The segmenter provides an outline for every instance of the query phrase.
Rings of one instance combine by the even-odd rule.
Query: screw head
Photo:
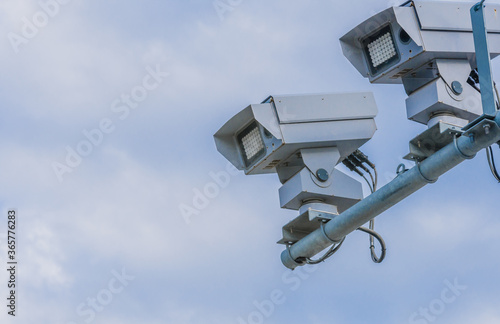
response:
[[[324,169],[318,169],[316,173],[316,175],[319,181],[324,182],[328,181],[329,177],[329,172]]]
[[[459,95],[463,93],[463,88],[462,84],[458,81],[453,81],[451,85],[452,89],[455,94]]]

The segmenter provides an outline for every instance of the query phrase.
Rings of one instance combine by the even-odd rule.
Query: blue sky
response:
[[[352,233],[336,256],[316,267],[289,272],[278,259],[283,247],[274,243],[280,239],[282,226],[297,215],[279,208],[277,175],[247,176],[235,173],[186,223],[179,206],[192,206],[198,192],[215,183],[211,175],[226,171],[227,161],[216,151],[212,136],[227,120],[249,104],[258,103],[272,94],[373,91],[378,105],[377,134],[362,148],[377,164],[383,184],[391,180],[408,149],[408,141],[426,128],[407,120],[403,86],[370,85],[343,56],[337,39],[369,16],[399,2],[363,0],[341,4],[337,1],[228,1],[233,7],[220,18],[212,1],[94,1],[70,0],[53,8],[53,15],[15,50],[8,38],[13,33],[21,35],[25,19],[31,22],[48,2],[4,0],[0,4],[0,93],[3,115],[0,121],[0,207],[4,216],[10,208],[18,209],[18,243],[19,265],[18,316],[13,321],[0,306],[1,323],[110,323],[178,324],[265,323],[500,323],[499,262],[500,228],[496,199],[499,188],[489,172],[484,151],[377,218],[377,228],[388,244],[387,260],[378,265],[371,263],[366,234]],[[6,246],[6,221],[0,222],[0,261],[5,264]],[[61,169],[72,149],[86,152],[85,158],[71,160],[74,166]],[[6,298],[7,271],[0,271],[0,294]],[[500,75],[500,62],[493,61],[494,75]],[[97,144],[83,145],[87,133]],[[427,318],[419,314],[422,309],[434,309]],[[455,294],[448,285],[460,286]]]

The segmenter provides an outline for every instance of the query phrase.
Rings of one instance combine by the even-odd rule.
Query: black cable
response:
[[[361,161],[365,163],[371,167],[373,169],[375,169],[375,165],[371,162],[365,154],[358,149],[352,154]]]
[[[348,160],[350,159],[344,159],[342,162],[349,170],[357,173],[358,175],[363,176],[363,174],[353,163]]]
[[[322,262],[323,262],[334,254],[339,250],[343,243],[345,239],[345,237],[336,245],[334,244],[322,257],[316,260],[310,259],[311,258],[306,258],[306,263],[312,265],[318,264]]]
[[[370,161],[368,157],[364,153],[357,149],[356,151],[345,159],[346,162],[344,163],[350,170],[355,172],[362,176],[367,183],[372,194],[377,190],[378,180],[378,173],[375,164]],[[370,246],[371,256],[372,260],[376,263],[380,263],[384,260],[386,253],[386,246],[384,241],[380,235],[374,230],[375,222],[373,218],[369,223],[369,227],[368,229],[361,227],[359,230],[363,231],[369,234],[370,240]],[[377,239],[380,243],[382,252],[380,257],[377,256],[375,250],[374,239]],[[364,171],[370,176],[371,180],[371,185],[367,178],[362,173],[358,168],[360,168]],[[372,173],[364,164],[366,164],[374,171],[375,177]]]
[[[490,169],[492,173],[496,180],[500,183],[500,176],[497,170],[494,156],[492,147],[491,146],[486,149],[487,157]]]
[[[376,179],[369,170],[367,172],[369,175],[371,179],[372,183],[372,189],[373,187],[372,193],[376,191],[377,180]],[[374,169],[375,173],[375,177],[377,177],[378,176],[376,172],[376,169]]]
[[[475,68],[474,70],[472,70],[467,80],[467,83],[473,87],[477,92],[481,93],[481,91],[479,87],[478,88],[478,84],[480,84],[478,72]]]
[[[377,190],[378,177],[378,173],[374,164],[370,161],[366,155],[359,150],[356,151],[341,162],[351,171],[356,173],[362,177],[367,183],[372,194]],[[385,242],[381,236],[374,229],[374,220],[372,219],[369,223],[369,228],[361,227],[357,229],[370,235],[370,248],[372,261],[379,264],[385,259],[386,253],[386,247]],[[305,258],[302,260],[311,265],[317,264],[323,262],[337,252],[343,244],[345,237],[337,244],[333,244],[327,252],[323,256],[316,260]],[[379,258],[376,254],[375,249],[374,238],[378,241],[381,247],[381,255]],[[368,179],[358,168],[362,169],[364,171],[370,176],[371,182]],[[375,176],[372,173],[363,163],[367,164],[374,172]],[[289,249],[291,245],[287,245],[287,249]]]
[[[372,235],[370,232],[370,247],[371,257],[374,263],[380,263],[385,259],[386,251],[386,247],[385,242],[379,234],[374,230],[375,220],[371,219],[369,223],[369,230],[377,235]],[[381,246],[382,253],[380,257],[377,257],[375,250],[374,239],[375,237],[379,242]],[[378,178],[378,174],[376,168],[374,168],[375,176],[375,180],[372,176],[373,185],[373,189],[372,193],[376,191],[377,187]]]
[[[494,84],[494,88],[496,95],[497,100],[496,101],[497,109],[499,109],[500,111],[500,97],[499,92],[497,87],[496,82],[492,83]]]
[[[371,184],[370,182],[366,177],[365,175],[361,175],[364,180],[365,180],[368,185],[369,188],[372,194],[374,192],[374,188],[373,187],[374,183],[372,182]]]
[[[468,79],[467,83],[473,87],[477,92],[481,93],[481,91],[479,87],[477,86],[478,85],[472,82],[468,82],[472,79]]]
[[[381,247],[382,252],[380,257],[377,257],[375,253],[375,247],[373,243],[374,242],[371,242],[370,247],[371,254],[373,262],[377,263],[381,263],[385,258],[386,254],[386,247],[385,243],[383,239],[378,233],[373,230],[367,228],[361,227],[360,227],[356,230],[359,230],[369,234],[372,239],[374,238],[377,239]]]
[[[357,158],[354,154],[352,154],[347,157],[347,158],[351,163],[357,167],[361,168],[362,169],[366,172],[368,173],[370,172],[368,168],[364,165],[363,166],[363,162]]]
[[[323,262],[334,254],[339,250],[343,243],[345,239],[345,237],[337,244],[333,244],[330,248],[323,256],[316,260],[314,260],[310,258],[303,258],[303,259],[306,263],[311,265],[318,264],[322,262]],[[370,188],[371,191],[372,189],[373,191],[372,186],[368,180],[363,174],[356,166],[356,165],[347,158],[342,161],[342,162],[350,171],[355,172],[359,175],[364,178]],[[287,245],[287,249],[289,250],[290,246],[291,245]],[[323,224],[320,225],[323,226]]]
[[[473,69],[470,74],[467,80],[467,83],[473,87],[477,92],[481,93],[481,89],[477,86],[480,85],[479,74],[477,70],[478,69]],[[494,89],[496,96],[496,101],[495,101],[497,109],[499,109],[500,111],[500,97],[496,82],[493,82]]]
[[[352,154],[346,158],[355,166],[362,169],[364,171],[370,176],[372,183],[373,184],[368,183],[372,193],[376,190],[375,188],[376,182],[371,171],[364,165],[362,161],[357,158],[354,154]],[[360,174],[363,178],[364,176]],[[364,179],[368,182],[366,178]],[[374,169],[375,171],[376,173],[376,169]]]
[[[369,188],[372,193],[374,192],[374,188],[375,182],[373,177],[369,170],[365,167],[359,159],[353,155],[350,155],[345,159],[341,162],[350,170],[356,173],[364,179],[368,185]],[[372,180],[372,183],[368,180],[364,174],[357,168],[360,167],[367,172],[370,176]]]

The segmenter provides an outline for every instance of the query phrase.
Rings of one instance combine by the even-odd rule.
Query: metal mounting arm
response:
[[[443,148],[410,170],[400,174],[392,181],[369,196],[330,221],[324,226],[324,230],[317,230],[296,243],[282,253],[281,260],[286,267],[293,269],[304,264],[302,260],[312,257],[331,245],[333,241],[338,241],[364,224],[428,184],[436,182],[440,176],[467,159],[473,158],[477,152],[492,145],[500,140],[500,114],[497,114],[494,120],[484,119],[470,128],[453,142]]]
[[[484,114],[491,117],[495,116],[497,110],[496,105],[493,78],[491,68],[491,59],[488,44],[488,35],[485,22],[484,10],[484,4],[485,0],[483,0],[471,8],[471,15],[473,30],[474,42],[476,53],[476,58],[479,75],[481,93],[483,109]]]

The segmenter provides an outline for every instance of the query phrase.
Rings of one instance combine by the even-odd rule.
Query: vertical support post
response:
[[[484,114],[491,117],[495,116],[497,110],[495,97],[494,86],[491,68],[491,59],[488,46],[487,31],[485,24],[484,9],[484,4],[485,0],[483,0],[471,8],[471,15],[475,48],[476,54],[476,58],[479,76],[483,109]]]

